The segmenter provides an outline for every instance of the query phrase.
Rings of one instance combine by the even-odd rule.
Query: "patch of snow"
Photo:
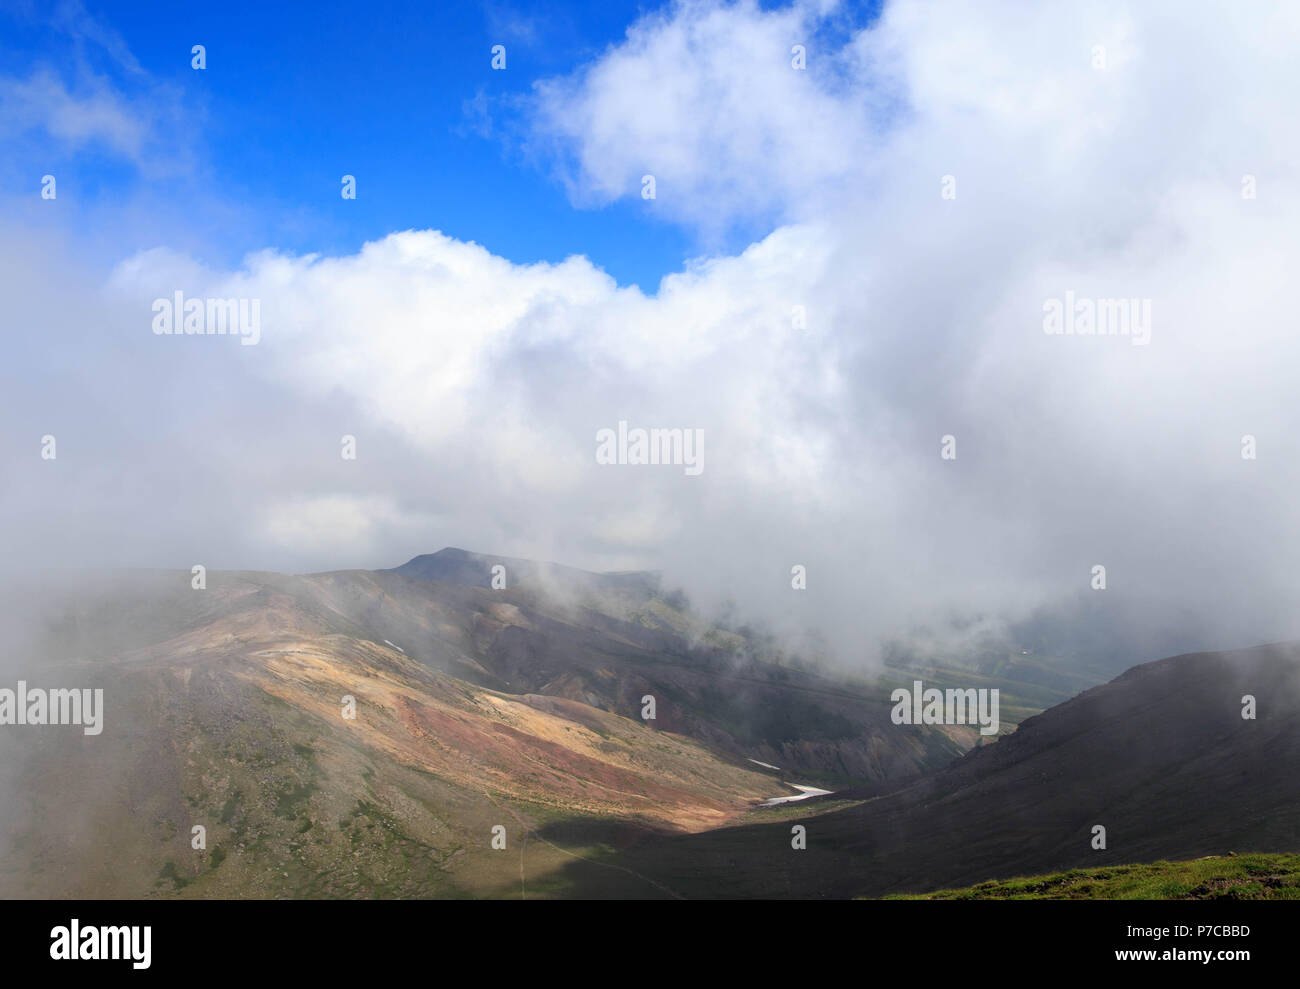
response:
[[[801,791],[798,795],[794,795],[770,798],[762,802],[759,806],[764,807],[776,806],[787,803],[800,801],[811,797],[829,794],[833,791],[795,784],[788,784]]]

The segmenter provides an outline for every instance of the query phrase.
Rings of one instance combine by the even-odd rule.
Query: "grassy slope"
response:
[[[1254,899],[1300,899],[1300,854],[1248,854],[1207,857],[1188,861],[1167,861],[1089,869],[1077,869],[1055,874],[991,881],[962,889],[943,890],[921,895],[897,895],[886,899],[988,900],[993,899],[1125,899],[1148,900]]]

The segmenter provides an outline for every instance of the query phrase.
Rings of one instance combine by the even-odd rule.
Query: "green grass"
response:
[[[926,894],[906,894],[887,897],[893,899],[983,900],[990,899],[1124,899],[1149,900],[1254,899],[1300,899],[1300,854],[1232,854],[1185,861],[1111,866],[1094,869],[1077,869],[1055,874],[985,882],[968,888],[937,891]]]
[[[184,876],[180,874],[174,861],[169,859],[158,873],[157,885],[167,881],[173,882],[173,888],[177,890],[184,888],[191,881],[189,877]]]

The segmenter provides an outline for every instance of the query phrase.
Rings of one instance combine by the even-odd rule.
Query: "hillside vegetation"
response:
[[[1092,869],[1078,869],[1052,874],[986,882],[960,889],[951,889],[916,895],[900,894],[885,899],[985,900],[996,899],[1131,899],[1143,900],[1270,899],[1300,899],[1300,854],[1231,854],[1184,861],[1166,861]]]

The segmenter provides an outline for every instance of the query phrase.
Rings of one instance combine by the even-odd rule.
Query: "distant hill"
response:
[[[380,572],[394,573],[402,576],[483,588],[491,587],[492,567],[503,566],[507,589],[520,589],[537,592],[574,593],[624,592],[649,596],[659,591],[660,574],[643,571],[594,573],[558,564],[484,555],[449,546],[435,553],[416,556],[403,565]]]

